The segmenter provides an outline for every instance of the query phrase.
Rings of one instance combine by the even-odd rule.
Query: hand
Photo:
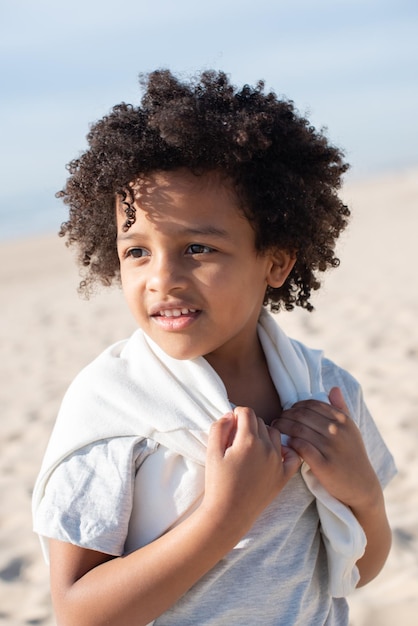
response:
[[[261,512],[278,494],[300,466],[301,460],[293,450],[281,446],[280,434],[277,430],[267,427],[262,419],[258,418],[251,408],[238,407],[212,425],[209,436],[207,453],[205,493],[203,505],[210,508],[211,515],[216,514],[230,526],[236,525],[241,528],[241,536],[247,532]]]
[[[359,429],[350,417],[348,409],[340,389],[336,387],[331,390],[329,395],[330,405],[314,400],[309,400],[296,403],[292,408],[283,412],[281,417],[274,422],[274,427],[289,436],[288,444],[310,467],[313,473],[329,493],[353,509],[362,509],[373,503],[381,494],[380,484],[368,457]]]

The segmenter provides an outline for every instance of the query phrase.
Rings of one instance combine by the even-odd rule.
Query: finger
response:
[[[236,424],[237,432],[236,436],[240,438],[245,437],[249,434],[257,436],[259,432],[259,428],[258,419],[255,414],[255,413],[251,408],[239,406],[235,407],[233,413],[236,419]]]
[[[329,407],[329,403],[321,400],[318,400],[311,398],[299,401],[294,403],[289,409],[286,409],[282,412],[286,412],[293,409],[308,409],[320,411],[325,410]]]
[[[302,464],[302,460],[295,450],[287,446],[281,446],[281,451],[283,462],[283,467],[285,476],[289,479],[296,474]]]
[[[281,434],[277,427],[266,426],[267,433],[270,440],[277,452],[281,455],[282,442],[281,439]]]
[[[327,437],[329,433],[336,434],[337,423],[344,424],[349,416],[348,410],[341,393],[338,388],[331,389],[331,397],[339,406],[311,400],[297,403],[287,410],[283,412],[277,423],[281,431],[291,436],[307,436],[308,438],[315,433]]]
[[[217,456],[223,456],[227,448],[232,445],[236,431],[236,417],[232,412],[226,414],[218,420],[212,424],[209,433],[207,452],[208,455],[214,454]]]
[[[324,415],[310,408],[303,408],[299,407],[290,409],[282,414],[282,416],[274,426],[279,428],[280,432],[292,437],[298,437],[311,439],[313,437],[322,437],[326,435],[330,423],[334,421],[331,416]]]
[[[270,441],[269,426],[267,426],[263,419],[258,417],[257,416],[257,420],[258,436],[262,439],[268,441]]]
[[[339,387],[333,387],[329,393],[329,399],[332,406],[338,409],[347,417],[349,417],[350,413],[341,390]]]

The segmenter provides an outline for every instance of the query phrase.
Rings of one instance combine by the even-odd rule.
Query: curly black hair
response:
[[[312,310],[311,291],[319,288],[318,273],[340,264],[334,253],[336,240],[346,226],[350,212],[338,196],[343,174],[348,168],[341,151],[329,143],[323,132],[318,132],[296,110],[292,101],[280,99],[272,92],[265,93],[263,80],[254,87],[245,85],[239,90],[232,85],[224,72],[205,71],[187,82],[175,77],[169,70],[158,70],[139,78],[144,93],[139,107],[124,103],[115,106],[110,113],[92,126],[87,137],[90,148],[67,165],[70,175],[63,190],[57,193],[69,207],[69,219],[61,225],[60,236],[67,236],[67,245],[76,244],[79,253],[78,260],[85,270],[80,289],[87,294],[96,281],[109,286],[119,275],[119,264],[116,247],[115,199],[118,194],[127,208],[133,207],[132,182],[150,172],[187,168],[196,174],[219,170],[233,183],[243,211],[254,227],[256,248],[260,252],[276,248],[296,254],[297,260],[285,284],[278,289],[267,287],[264,304],[277,312],[281,307],[290,310],[297,306]]]

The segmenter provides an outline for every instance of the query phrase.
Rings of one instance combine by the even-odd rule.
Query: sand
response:
[[[325,351],[328,356],[350,370],[362,383],[368,404],[383,435],[396,459],[400,473],[387,490],[387,506],[394,537],[393,548],[386,567],[376,580],[351,596],[352,626],[415,626],[418,622],[418,406],[418,294],[417,280],[418,254],[415,240],[418,229],[418,168],[345,186],[344,195],[353,211],[352,223],[339,248],[342,266],[329,274],[314,301],[317,311],[312,314],[300,311],[280,315],[279,320],[289,334]],[[48,571],[42,559],[37,538],[31,532],[30,498],[33,485],[62,395],[74,375],[107,345],[130,334],[134,324],[118,290],[105,291],[87,302],[77,297],[76,288],[79,278],[71,254],[55,235],[2,243],[0,251],[0,275],[2,299],[0,334],[2,350],[0,399],[2,410],[0,429],[0,624],[13,626],[54,624],[49,596]]]

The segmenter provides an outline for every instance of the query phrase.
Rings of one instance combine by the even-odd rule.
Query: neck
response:
[[[216,362],[216,359],[206,357],[208,361],[223,380],[230,402],[236,405],[249,407],[253,409],[258,417],[262,417],[267,424],[281,415],[281,402],[270,375],[264,353],[257,337],[257,345],[245,359]]]
[[[249,374],[265,364],[265,356],[257,335],[256,334],[251,344],[241,348],[240,351],[232,353],[227,355],[219,352],[206,354],[204,357],[226,384],[227,379],[245,377]]]

